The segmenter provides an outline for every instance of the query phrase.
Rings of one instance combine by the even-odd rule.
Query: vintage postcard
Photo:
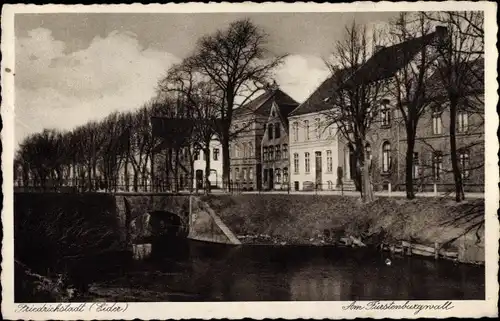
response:
[[[124,319],[357,318],[428,318],[497,316],[498,289],[499,194],[497,89],[496,4],[485,2],[343,3],[241,3],[122,5],[4,5],[1,18],[3,229],[2,258],[2,314],[8,319]]]

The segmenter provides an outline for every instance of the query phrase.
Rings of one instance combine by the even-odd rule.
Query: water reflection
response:
[[[183,301],[262,301],[307,300],[377,300],[432,299],[436,300],[453,299],[484,299],[484,268],[464,265],[455,265],[450,262],[429,260],[413,257],[393,258],[390,267],[384,263],[384,255],[367,251],[354,251],[345,249],[306,247],[278,247],[256,246],[231,247],[194,242],[190,242],[188,253],[183,257],[176,257],[157,255],[151,260],[131,263],[121,275],[109,275],[107,284],[99,284],[98,287],[115,287],[144,290],[145,295],[136,299],[142,301],[154,301],[162,297],[166,300]],[[151,293],[159,293],[150,300]]]

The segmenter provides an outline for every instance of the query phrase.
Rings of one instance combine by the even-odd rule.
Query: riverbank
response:
[[[238,237],[243,244],[298,245],[326,245],[352,242],[356,244],[377,247],[381,245],[401,245],[403,241],[433,248],[437,245],[441,251],[458,253],[457,258],[460,262],[477,263],[484,263],[484,201],[477,199],[459,203],[447,198],[422,198],[411,200],[396,198],[380,197],[373,202],[364,205],[358,198],[335,195],[291,195],[267,194],[255,195],[246,194],[242,195],[210,195],[202,198],[220,217],[224,222]]]

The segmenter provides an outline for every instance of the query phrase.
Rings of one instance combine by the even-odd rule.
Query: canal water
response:
[[[387,254],[370,251],[325,247],[287,246],[245,246],[235,247],[190,241],[174,253],[167,249],[156,248],[150,260],[118,262],[98,272],[99,277],[92,280],[89,295],[83,299],[91,301],[273,301],[298,300],[444,300],[485,299],[484,267],[413,257],[391,257]]]

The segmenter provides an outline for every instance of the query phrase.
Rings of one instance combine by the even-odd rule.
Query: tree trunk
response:
[[[179,150],[180,149],[176,148],[175,153],[174,173],[174,191],[177,192],[179,191],[179,175],[178,171],[179,167]]]
[[[210,172],[210,157],[211,155],[209,154],[210,152],[209,146],[210,142],[206,143],[205,141],[205,146],[206,146],[204,150],[204,154],[208,156],[206,156],[205,169],[205,182],[204,186],[205,194],[209,194],[210,192],[210,182],[209,178]]]
[[[373,196],[373,190],[371,185],[370,172],[370,161],[369,159],[365,159],[363,163],[362,179],[363,183],[363,194],[362,192],[364,202],[369,202],[373,201],[374,197]]]
[[[412,125],[407,125],[406,132],[407,130],[407,140],[406,163],[405,175],[406,179],[405,182],[407,199],[414,199],[415,197],[413,182],[413,156],[415,141],[415,131],[410,126]]]
[[[450,101],[450,137],[450,146],[452,169],[454,178],[455,190],[455,198],[456,202],[461,202],[464,198],[462,177],[458,162],[458,158],[456,140],[456,118],[458,101],[452,98]]]

